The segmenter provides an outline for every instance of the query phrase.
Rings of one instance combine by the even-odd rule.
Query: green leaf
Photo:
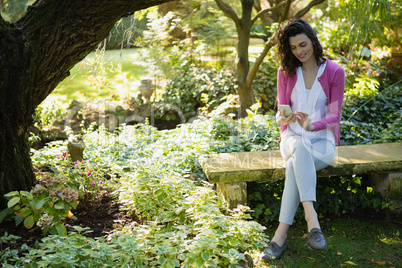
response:
[[[20,200],[20,198],[21,197],[17,196],[13,198],[8,202],[8,205],[7,203],[8,208],[10,208],[17,204]]]
[[[137,267],[142,267],[143,261],[143,259],[139,257],[138,256],[135,260]]]
[[[34,219],[33,215],[29,215],[26,219],[25,217],[24,224],[24,225],[27,229],[31,229],[33,227],[34,223]]]
[[[207,251],[207,252],[202,253],[201,255],[202,259],[206,262],[210,259],[211,255],[210,252]]]
[[[202,257],[198,257],[196,260],[196,263],[197,267],[203,267],[205,263],[205,262]]]
[[[65,207],[64,203],[60,201],[61,202],[56,203],[54,207],[56,209],[64,209]]]
[[[240,243],[239,242],[236,238],[230,237],[229,240],[229,244],[232,246],[236,246]]]
[[[60,224],[56,224],[55,227],[57,231],[57,234],[61,236],[67,236],[67,232],[66,227],[62,224],[58,223]]]
[[[166,259],[162,254],[159,258],[158,262],[160,265],[164,265],[162,264],[166,263]]]
[[[42,208],[44,204],[49,200],[46,199],[44,199],[39,201],[35,204],[35,208],[39,210],[40,209]]]
[[[32,212],[29,208],[25,207],[20,210],[14,213],[18,216],[22,218],[26,218],[28,215],[32,214]]]
[[[88,261],[81,261],[80,265],[81,263],[81,267],[90,267],[90,265]]]
[[[53,171],[56,175],[60,173],[58,169],[55,167],[50,166],[49,168]]]
[[[19,192],[17,191],[14,191],[10,192],[4,195],[4,197],[9,197],[19,195]]]
[[[15,225],[17,226],[22,222],[24,221],[24,218],[17,216],[15,218]]]
[[[32,200],[33,198],[32,194],[30,192],[24,191],[19,192],[21,193],[21,196],[25,196],[29,199],[27,200]]]
[[[14,208],[7,208],[3,210],[0,213],[0,224],[7,216],[12,214],[14,210],[12,209]]]

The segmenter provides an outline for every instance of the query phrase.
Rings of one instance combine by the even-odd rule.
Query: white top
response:
[[[322,87],[318,80],[324,71],[326,66],[326,61],[322,66],[321,64],[311,89],[306,89],[301,67],[297,67],[297,81],[291,95],[291,105],[292,111],[301,111],[307,113],[312,123],[320,120],[328,116],[328,100]],[[282,139],[288,136],[294,136],[296,135],[305,137],[311,141],[319,139],[326,139],[335,144],[335,138],[333,132],[329,128],[318,131],[309,132],[305,130],[296,122],[288,125],[281,135]]]

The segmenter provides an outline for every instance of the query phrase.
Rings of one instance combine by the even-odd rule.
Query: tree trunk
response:
[[[250,33],[252,24],[251,16],[254,2],[253,0],[242,0],[242,17],[240,20],[239,26],[237,28],[238,38],[237,47],[236,68],[236,72],[238,83],[238,87],[237,89],[239,97],[240,102],[240,106],[239,117],[245,117],[247,114],[246,110],[254,103],[254,96],[250,86],[247,82],[247,77],[249,70],[249,57],[248,53],[250,37]]]
[[[2,197],[5,193],[15,190],[30,190],[34,181],[34,175],[30,158],[29,134],[29,128],[33,122],[32,117],[36,108],[54,89],[57,85],[69,75],[70,69],[92,51],[101,41],[105,39],[116,22],[122,17],[132,14],[136,11],[152,6],[166,2],[170,0],[70,0],[57,1],[51,0],[37,0],[28,10],[24,17],[14,24],[9,24],[0,17],[0,208],[6,207],[6,200]]]

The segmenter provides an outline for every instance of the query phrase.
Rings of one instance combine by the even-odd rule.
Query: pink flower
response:
[[[58,156],[55,158],[59,159],[62,157]]]
[[[103,181],[99,181],[99,184],[103,184]]]
[[[89,171],[87,174],[88,177],[92,175],[91,171],[90,173]]]
[[[79,163],[78,159],[77,161],[74,162],[74,165],[78,165]]]
[[[62,155],[62,157],[66,157],[67,156],[67,152],[63,152]]]
[[[95,180],[94,182],[93,180],[91,184],[94,186],[96,186]]]
[[[84,171],[80,170],[79,174],[83,174],[83,172]]]

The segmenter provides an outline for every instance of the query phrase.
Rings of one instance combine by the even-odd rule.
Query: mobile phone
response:
[[[293,112],[290,106],[291,105],[278,105],[278,107],[280,111],[284,111],[284,115],[287,116],[288,116]]]

